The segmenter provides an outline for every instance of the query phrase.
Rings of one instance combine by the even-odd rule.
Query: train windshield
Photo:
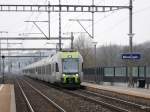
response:
[[[78,59],[63,59],[63,72],[66,73],[77,73],[78,71],[78,67],[79,63],[78,65],[79,61]]]

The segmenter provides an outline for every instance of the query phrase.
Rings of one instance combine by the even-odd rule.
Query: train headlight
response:
[[[77,77],[80,75],[76,74]]]
[[[63,78],[64,77],[67,75],[63,74]]]

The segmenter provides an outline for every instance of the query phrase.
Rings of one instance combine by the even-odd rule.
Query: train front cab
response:
[[[64,87],[71,87],[69,88],[74,87],[77,88],[75,87],[80,87],[80,82],[81,84],[80,78],[78,74],[72,75],[74,74],[63,74],[63,76],[61,80],[61,84],[62,83]]]
[[[74,87],[72,88],[76,88],[80,87],[81,80],[82,74],[82,59],[81,61],[80,56],[78,52],[71,52],[67,53],[62,53],[62,73],[61,84],[65,87],[70,88]]]

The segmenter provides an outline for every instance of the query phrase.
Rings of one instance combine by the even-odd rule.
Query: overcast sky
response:
[[[114,11],[115,12],[99,13],[95,13],[95,40],[93,41],[97,41],[99,45],[113,44],[124,45],[128,45],[129,41],[128,35],[129,31],[129,12],[126,8],[122,10]],[[38,21],[48,20],[47,15],[47,13],[43,13],[23,12],[0,12],[0,31],[6,31],[9,33],[7,34],[0,34],[2,36],[18,36],[18,34],[23,33],[39,33],[39,30],[31,23],[26,23],[23,21],[32,20],[40,20]],[[133,18],[133,31],[135,34],[133,40],[134,45],[137,44],[145,42],[150,40],[150,0],[134,0],[133,5],[134,6],[133,13],[134,11]],[[72,22],[67,20],[72,19],[91,19],[91,13],[62,13],[62,33],[69,32],[82,32],[84,31],[81,27],[77,22]],[[0,0],[0,4],[48,4],[48,0]],[[127,5],[129,4],[129,0],[95,0],[95,4],[98,5]],[[51,35],[54,36],[58,36],[58,13],[51,13]],[[44,41],[23,41],[23,46],[26,47],[37,47],[46,46]],[[61,0],[63,5],[64,4],[91,4],[93,0]],[[40,28],[48,35],[48,24],[46,23],[39,23]],[[87,31],[91,33],[91,23],[89,22],[82,22],[82,24],[87,30]],[[51,5],[52,4],[58,4],[58,0],[50,0]],[[47,47],[52,47],[55,45],[47,45]],[[44,36],[42,35],[29,35],[32,36]],[[76,39],[79,35],[75,35]],[[69,43],[67,42],[63,42],[67,44]]]

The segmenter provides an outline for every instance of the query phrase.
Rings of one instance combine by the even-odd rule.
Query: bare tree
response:
[[[74,41],[74,48],[78,50],[81,54],[84,60],[84,67],[90,67],[94,66],[94,61],[92,49],[92,39],[84,35],[80,35],[81,36],[77,37],[79,38]]]
[[[120,62],[121,64],[120,60],[121,62],[120,55],[121,51],[121,47],[116,45],[113,45],[109,44],[111,45],[99,47],[97,51],[98,52],[97,55],[98,53],[97,59],[99,67],[100,66],[117,66]]]

